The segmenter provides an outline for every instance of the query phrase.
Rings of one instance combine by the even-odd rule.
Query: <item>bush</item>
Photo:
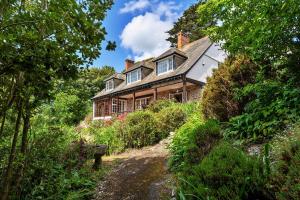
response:
[[[162,138],[164,138],[168,136],[170,132],[174,131],[178,128],[183,124],[184,124],[187,118],[187,116],[182,107],[180,106],[172,106],[164,108],[155,116],[157,116],[158,124],[157,128]]]
[[[189,119],[187,123],[180,127],[175,136],[170,146],[171,156],[169,162],[170,167],[174,171],[184,171],[189,170],[192,165],[197,163],[202,160],[205,155],[208,154],[211,149],[220,137],[220,128],[217,122],[213,120],[210,120],[204,123],[199,116],[194,116]]]
[[[27,200],[36,199],[70,199],[79,200],[90,199],[99,180],[103,175],[106,170],[102,169],[97,172],[91,171],[91,163],[87,162],[85,163],[87,156],[82,157],[82,150],[79,142],[80,138],[74,127],[62,126],[50,126],[48,123],[49,116],[39,113],[32,118],[32,127],[31,131],[33,136],[29,151],[27,153],[26,164],[21,185],[21,199]]]
[[[167,107],[169,107],[175,104],[175,102],[170,100],[159,100],[151,102],[149,106],[146,108],[149,110],[156,113],[160,112],[161,110]]]
[[[300,174],[300,125],[297,125],[295,129],[292,133],[287,135],[282,138],[274,140],[277,141],[272,145],[273,149],[273,163],[275,163],[274,168],[270,177],[271,177],[269,185],[269,189],[276,195],[276,199],[282,200],[287,199],[295,200],[299,199],[300,193],[300,179],[299,181]]]
[[[88,112],[88,105],[87,101],[81,101],[83,100],[79,97],[75,95],[70,95],[66,93],[62,92],[57,94],[56,93],[53,108],[53,112],[51,113],[56,119],[59,124],[75,125],[81,121],[85,117]]]
[[[181,105],[180,106],[184,111],[187,115],[189,117],[194,115],[198,115],[202,113],[202,109],[201,104],[199,101],[193,101],[195,102],[190,102],[182,104],[181,103],[177,105]]]
[[[155,116],[153,112],[146,110],[144,111],[138,111],[128,114],[122,126],[120,131],[122,131],[122,137],[126,148],[139,148],[145,146],[151,145],[159,141],[161,138],[157,131],[157,121]]]
[[[95,138],[95,142],[98,144],[105,144],[108,146],[108,150],[107,153],[110,154],[115,153],[119,153],[123,151],[124,149],[124,141],[122,140],[120,126],[120,122],[116,121],[111,126],[103,127],[97,130],[96,129]]]
[[[300,89],[295,87],[292,85],[275,81],[265,80],[265,81],[246,86],[243,90],[242,96],[254,94],[256,98],[245,106],[245,113],[239,116],[234,117],[230,121],[229,127],[226,131],[226,136],[230,137],[254,140],[254,141],[268,139],[272,138],[276,133],[281,131],[291,124],[295,123],[300,117]]]
[[[241,150],[235,147],[232,147],[228,142],[222,142],[214,148],[198,165],[194,166],[189,174],[184,174],[180,182],[181,195],[186,197],[188,199],[193,199],[193,197],[198,197],[198,199],[215,199],[230,200],[237,199],[235,200],[244,199],[268,199],[268,197],[264,195],[263,190],[264,180],[260,173],[262,164],[258,160],[248,156]]]
[[[225,61],[225,63],[219,66],[219,68],[214,71],[212,77],[208,78],[207,83],[204,88],[202,100],[203,113],[206,118],[213,118],[217,119],[221,121],[228,121],[232,117],[241,114],[245,105],[248,101],[248,97],[236,99],[236,90],[242,88],[249,83],[254,83],[256,74],[257,66],[251,62],[251,60],[245,56],[240,56],[229,58]]]

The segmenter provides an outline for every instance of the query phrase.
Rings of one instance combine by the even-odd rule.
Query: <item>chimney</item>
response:
[[[177,47],[179,49],[183,48],[186,44],[188,44],[190,40],[189,41],[189,37],[185,34],[181,32],[183,31],[180,31],[177,36],[178,36]]]
[[[129,59],[126,59],[125,62],[125,70],[127,71],[134,65],[134,61]]]

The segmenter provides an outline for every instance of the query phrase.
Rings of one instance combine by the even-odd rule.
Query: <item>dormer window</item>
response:
[[[170,58],[167,58],[158,62],[157,65],[157,75],[159,75],[167,73],[174,70],[173,58],[172,57],[168,57]]]
[[[109,79],[106,83],[106,91],[109,91],[114,89],[114,82],[112,78],[110,81]]]
[[[128,84],[130,84],[141,80],[141,69],[140,68],[127,73],[127,79],[126,77],[127,83]]]

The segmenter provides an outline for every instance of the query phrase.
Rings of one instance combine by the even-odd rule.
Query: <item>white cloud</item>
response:
[[[158,56],[170,47],[170,43],[166,39],[170,36],[166,32],[172,28],[175,20],[177,20],[180,14],[178,13],[179,7],[172,1],[168,2],[164,2],[153,4],[150,12],[146,12],[145,14],[134,17],[125,27],[120,37],[122,46],[131,50],[134,56],[133,56],[135,60],[140,60],[151,57]]]
[[[141,10],[146,8],[150,6],[150,4],[149,0],[139,0],[137,1],[133,0],[129,2],[124,4],[124,7],[120,9],[120,13],[126,13],[133,12],[137,10]]]
[[[175,21],[179,18],[180,14],[177,12],[180,8],[180,5],[177,5],[175,2],[171,1],[169,2],[160,2],[157,7],[158,8],[154,9],[154,12],[161,16],[163,16],[169,21]]]

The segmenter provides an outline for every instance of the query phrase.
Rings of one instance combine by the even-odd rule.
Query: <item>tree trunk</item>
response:
[[[12,143],[11,150],[8,161],[8,163],[5,175],[4,176],[3,185],[1,195],[1,200],[7,200],[8,198],[9,193],[12,179],[13,161],[14,162],[16,155],[16,148],[19,131],[21,122],[22,110],[22,102],[20,97],[17,102],[17,107],[18,113],[16,122],[15,126],[15,130]]]
[[[2,115],[2,118],[0,130],[0,140],[3,134],[4,126],[6,118],[6,113],[5,111]]]
[[[26,168],[27,159],[26,155],[27,151],[28,135],[28,133],[30,126],[30,114],[31,116],[30,110],[29,97],[26,101],[25,108],[25,114],[23,118],[24,122],[22,135],[21,148],[21,153],[24,160],[19,167],[18,171],[16,173],[16,186],[15,184],[16,191],[16,195],[20,200],[21,191],[21,187],[20,187],[22,179],[23,179],[23,174]]]
[[[10,95],[8,98],[7,102],[6,107],[3,108],[2,113],[2,119],[0,131],[0,140],[3,134],[4,126],[6,118],[6,116],[7,112],[12,105],[15,99],[15,95],[16,91],[15,89],[14,78],[12,78],[12,85]]]
[[[27,149],[27,141],[28,131],[30,127],[30,114],[31,116],[30,110],[29,97],[26,101],[25,110],[24,120],[24,124],[22,138],[21,149],[21,153],[25,154]]]

